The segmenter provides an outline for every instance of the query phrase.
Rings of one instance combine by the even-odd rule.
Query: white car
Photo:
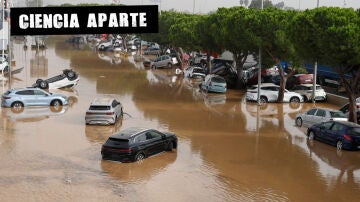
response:
[[[303,125],[307,126],[311,126],[314,124],[329,121],[347,121],[348,119],[346,118],[344,113],[338,110],[329,109],[325,108],[315,108],[308,110],[309,111],[297,115],[295,119],[295,124],[300,127]]]
[[[200,77],[203,78],[206,76],[204,71],[203,68],[194,66],[190,66],[183,71],[184,72],[184,76],[190,78]]]
[[[122,117],[123,113],[123,107],[121,103],[111,96],[109,97],[105,96],[107,97],[96,98],[92,101],[89,108],[86,112],[85,119],[86,124],[108,125],[113,124],[114,124]]]
[[[78,73],[70,69],[65,69],[62,74],[43,80],[44,79],[37,79],[35,83],[31,86],[36,87],[43,89],[51,89],[68,88],[76,86],[78,83],[80,78],[79,77]]]
[[[293,89],[293,91],[298,93],[302,95],[304,97],[304,101],[312,101],[312,94],[313,84],[302,84],[295,86]],[[320,85],[316,84],[315,96],[315,100],[318,101],[325,101],[327,100],[327,96],[325,91],[324,90]]]
[[[172,68],[172,66],[178,63],[177,59],[168,55],[163,55],[161,56],[160,56],[154,60],[151,64],[151,68],[156,69],[156,68],[165,67]]]
[[[279,92],[280,86],[276,85],[272,83],[262,83],[260,86],[260,102],[262,103],[273,102],[277,102],[278,98],[278,94]],[[303,97],[298,93],[289,91],[285,89],[283,102],[294,102],[296,103],[303,102]],[[258,86],[256,85],[251,85],[253,86],[249,87],[246,93],[246,100],[251,101],[257,101],[258,93]]]

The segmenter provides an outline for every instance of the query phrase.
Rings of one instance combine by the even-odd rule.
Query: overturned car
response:
[[[69,88],[77,85],[79,81],[79,74],[76,72],[70,69],[65,69],[62,74],[43,80],[44,79],[37,79],[35,83],[31,86],[33,87],[37,87],[43,89],[50,89]]]

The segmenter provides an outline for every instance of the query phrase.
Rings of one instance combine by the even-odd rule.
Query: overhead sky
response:
[[[130,5],[151,5],[158,4],[161,10],[167,10],[174,9],[178,11],[185,11],[199,13],[206,13],[217,10],[217,8],[222,7],[226,7],[239,6],[239,0],[175,0],[43,0],[44,4],[50,4],[54,5],[66,3],[76,4],[81,3],[97,3],[101,4],[118,3]],[[275,4],[283,1],[285,4],[285,6],[303,10],[308,8],[310,9],[315,8],[317,4],[317,0],[272,0],[273,4]],[[356,9],[360,8],[360,0],[319,0],[319,5],[322,6],[350,7]],[[24,0],[13,0],[14,4],[21,6],[20,4],[24,2]],[[251,0],[248,1],[251,2]]]

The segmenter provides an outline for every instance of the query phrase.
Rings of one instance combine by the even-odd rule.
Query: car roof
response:
[[[312,84],[299,84],[298,86],[312,87],[314,85]],[[321,86],[318,84],[316,84],[316,86]]]
[[[97,97],[99,98],[95,98],[91,103],[91,105],[111,105],[113,101],[116,98],[110,97]]]
[[[112,138],[121,139],[128,139],[144,131],[149,130],[149,129],[141,127],[129,127],[131,128],[127,128],[122,130],[117,133],[116,133],[111,136]]]
[[[360,125],[353,122],[345,121],[334,121],[332,122],[337,122],[347,126],[350,127],[360,127]]]
[[[8,90],[11,91],[15,91],[30,90],[40,90],[44,91],[42,89],[38,88],[30,87],[26,87],[28,88],[13,88]]]

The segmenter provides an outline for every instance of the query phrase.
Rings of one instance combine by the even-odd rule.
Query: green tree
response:
[[[301,12],[292,20],[290,30],[293,42],[301,55],[305,60],[313,62],[318,61],[318,63],[328,65],[334,69],[340,75],[342,83],[346,90],[347,95],[349,99],[349,121],[356,121],[357,119],[355,98],[359,95],[360,63],[360,10],[355,11],[351,8],[329,8],[323,7],[315,9]],[[349,80],[345,78],[345,74],[352,74],[352,79]]]

